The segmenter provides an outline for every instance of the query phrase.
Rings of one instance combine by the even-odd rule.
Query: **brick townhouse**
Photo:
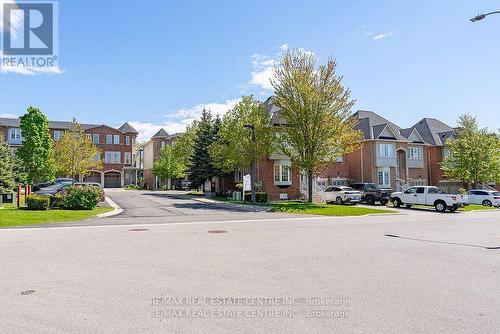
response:
[[[182,136],[182,133],[178,133],[170,135],[162,128],[147,142],[144,144],[143,151],[143,159],[144,163],[143,172],[143,180],[144,186],[148,189],[161,189],[165,187],[171,188],[172,184],[172,180],[168,179],[163,179],[155,175],[153,170],[154,162],[158,156],[162,148],[163,148],[167,145],[172,145],[176,139]]]
[[[85,181],[99,182],[102,186],[109,188],[114,187],[121,187],[128,184],[136,184],[135,151],[137,132],[130,124],[126,123],[117,129],[107,125],[87,124],[81,124],[83,130],[94,142],[101,152],[95,159],[103,160],[103,166],[102,170],[92,170],[89,175],[79,179]],[[0,118],[0,133],[2,133],[13,150],[15,150],[22,145],[22,136],[19,119],[4,118]],[[59,121],[49,121],[49,130],[51,138],[55,141],[59,140],[64,132],[70,129],[71,122]]]

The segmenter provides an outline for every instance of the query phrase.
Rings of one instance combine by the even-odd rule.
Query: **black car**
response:
[[[40,189],[45,188],[50,186],[59,184],[64,183],[70,183],[74,182],[74,180],[70,178],[58,178],[53,181],[41,183],[39,183],[33,186],[32,189],[33,192],[39,191]]]
[[[381,189],[375,184],[373,183],[354,183],[350,186],[362,193],[361,200],[363,202],[365,202],[370,205],[374,205],[376,202],[380,202],[381,205],[386,205],[389,201],[391,190]]]
[[[72,186],[72,181],[63,182],[61,183],[55,184],[39,189],[40,190],[33,192],[38,195],[53,196],[71,186]]]

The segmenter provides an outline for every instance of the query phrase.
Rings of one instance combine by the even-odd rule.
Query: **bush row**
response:
[[[50,207],[57,208],[61,208],[67,210],[93,210],[104,197],[102,189],[96,187],[82,186],[72,186],[52,197],[48,196],[33,195],[27,196],[27,206],[29,210],[45,210]]]
[[[256,202],[261,203],[267,203],[268,201],[268,194],[264,192],[256,192]],[[246,191],[244,200],[247,201],[251,201],[251,192],[247,192]]]

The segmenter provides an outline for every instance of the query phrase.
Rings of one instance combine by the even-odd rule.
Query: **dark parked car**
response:
[[[363,202],[365,202],[370,205],[374,205],[376,202],[380,202],[381,205],[386,205],[389,201],[391,190],[381,189],[374,183],[355,183],[350,186],[362,193],[361,200]]]
[[[70,182],[64,182],[56,184],[51,185],[40,189],[40,190],[34,192],[35,194],[40,195],[53,196],[71,186],[72,186],[72,181],[68,181]]]
[[[74,182],[74,180],[70,178],[58,178],[53,181],[41,183],[37,184],[32,187],[32,191],[35,192],[36,192],[42,189],[50,186],[59,184],[64,183],[70,183]]]

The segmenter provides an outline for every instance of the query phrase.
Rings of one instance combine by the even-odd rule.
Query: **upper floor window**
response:
[[[130,164],[132,163],[131,158],[131,152],[125,152],[125,164]]]
[[[101,158],[101,154],[100,152],[98,153],[94,156],[94,161],[98,162],[98,160],[99,162]]]
[[[106,135],[106,144],[113,144],[113,135]]]
[[[244,173],[242,169],[239,168],[235,171],[234,176],[234,181],[237,182],[243,182],[243,179]]]
[[[116,164],[121,163],[121,152],[105,152],[105,163]]]
[[[22,135],[21,130],[20,128],[12,128],[9,130],[10,132],[9,138],[13,140],[20,140],[22,139]]]
[[[411,159],[415,160],[419,160],[423,158],[422,149],[421,147],[409,147],[408,152],[408,158]]]
[[[445,158],[451,155],[451,151],[448,147],[444,147],[443,150],[443,157]]]
[[[113,138],[113,144],[120,144],[120,135],[114,135]]]
[[[62,131],[56,130],[53,133],[53,138],[55,141],[59,141],[61,139],[62,135]]]
[[[130,145],[130,136],[125,136],[125,143],[126,145]]]
[[[100,141],[99,134],[92,134],[92,140],[94,144],[99,144]]]
[[[383,157],[393,157],[394,153],[394,149],[393,144],[383,143],[381,143],[380,146],[380,156]]]

